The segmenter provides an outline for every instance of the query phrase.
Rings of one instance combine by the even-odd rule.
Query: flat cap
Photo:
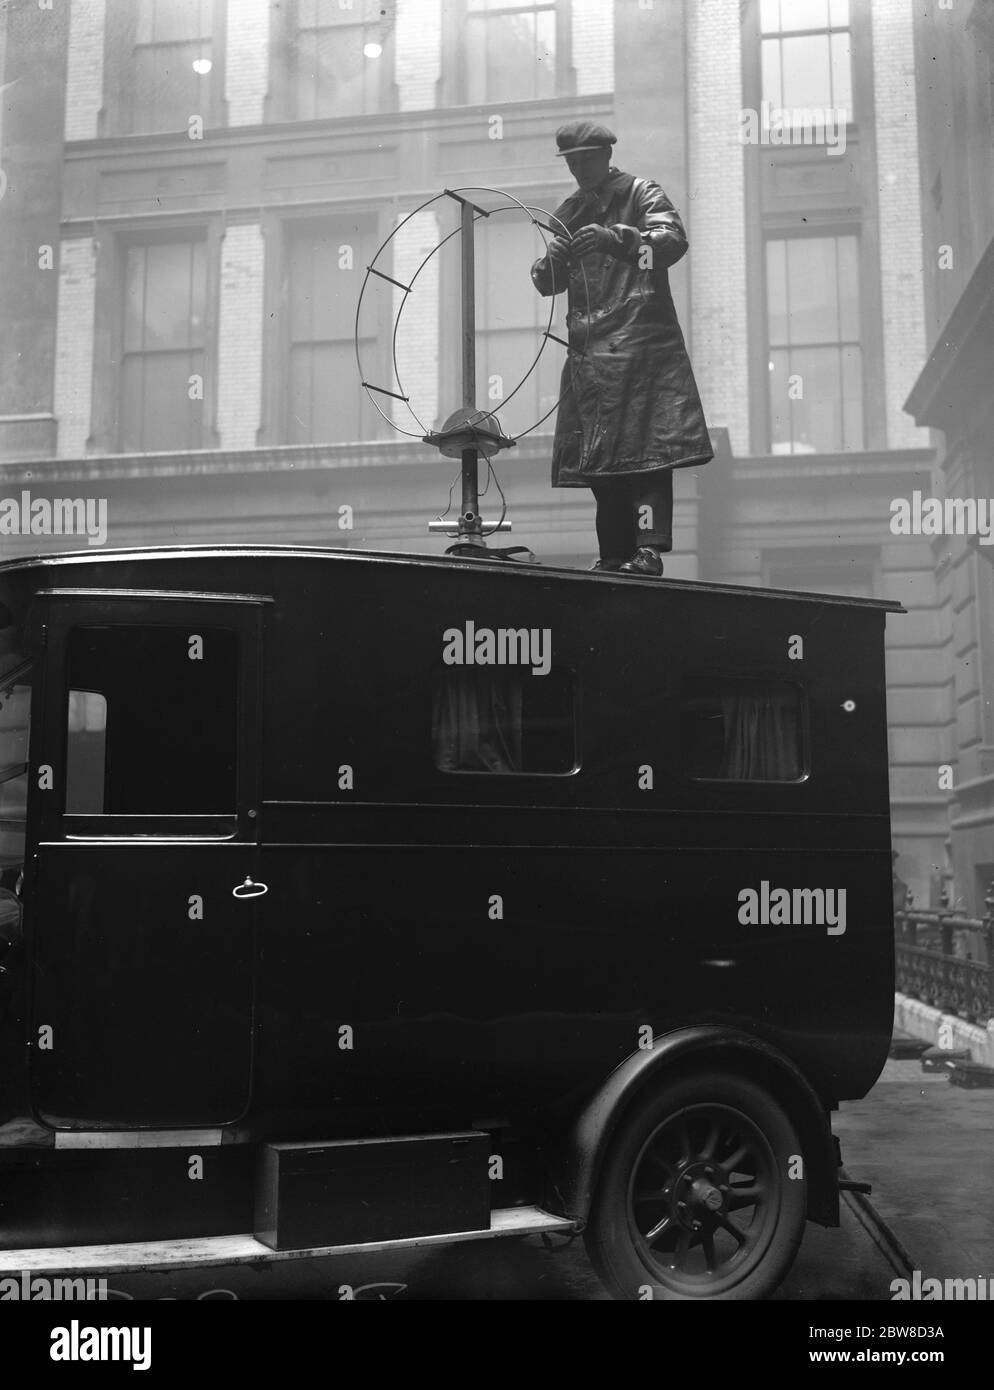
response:
[[[576,119],[565,124],[556,131],[557,155],[559,156],[591,150],[609,148],[616,143],[617,137],[606,127],[598,123],[584,119]]]

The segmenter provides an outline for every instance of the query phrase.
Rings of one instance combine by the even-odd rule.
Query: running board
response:
[[[493,1210],[489,1229],[440,1234],[358,1244],[275,1251],[248,1235],[236,1235],[133,1243],[5,1250],[0,1251],[0,1276],[23,1272],[70,1271],[92,1275],[234,1265],[265,1265],[291,1259],[314,1258],[407,1249],[507,1237],[548,1233],[572,1234],[580,1231],[582,1222],[555,1216],[535,1206]]]

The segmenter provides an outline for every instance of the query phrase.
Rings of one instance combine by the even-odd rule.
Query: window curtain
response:
[[[522,680],[519,672],[469,669],[437,671],[433,687],[432,718],[433,755],[435,766],[444,771],[484,771],[494,773],[522,772]]]
[[[800,777],[800,750],[799,703],[795,689],[780,685],[755,683],[747,690],[720,697],[724,728],[724,748],[720,777],[729,779],[742,780],[789,781]]]

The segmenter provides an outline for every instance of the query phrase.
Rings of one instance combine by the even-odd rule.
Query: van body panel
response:
[[[882,1068],[893,1023],[893,929],[883,630],[890,604],[674,581],[643,581],[503,563],[281,548],[215,548],[57,556],[0,566],[0,593],[16,643],[35,661],[19,937],[0,941],[0,1136],[27,1115],[47,1131],[224,1128],[225,1140],[252,1144],[481,1129],[525,1154],[516,1200],[539,1200],[549,1163],[591,1103],[598,1115],[624,1100],[610,1079],[628,1066],[644,1080],[655,1068],[641,1053],[675,1032],[704,1058],[714,1035],[748,1039],[804,1078],[804,1113],[866,1094]],[[490,722],[521,747],[489,746]],[[735,738],[758,763],[735,766]]]

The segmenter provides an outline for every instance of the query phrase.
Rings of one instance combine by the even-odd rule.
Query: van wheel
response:
[[[807,1205],[807,1187],[797,1135],[785,1112],[759,1086],[739,1076],[715,1073],[685,1077],[635,1103],[612,1139],[599,1180],[585,1240],[594,1267],[615,1298],[708,1299],[742,1300],[763,1298],[775,1290],[790,1268],[803,1235]]]

